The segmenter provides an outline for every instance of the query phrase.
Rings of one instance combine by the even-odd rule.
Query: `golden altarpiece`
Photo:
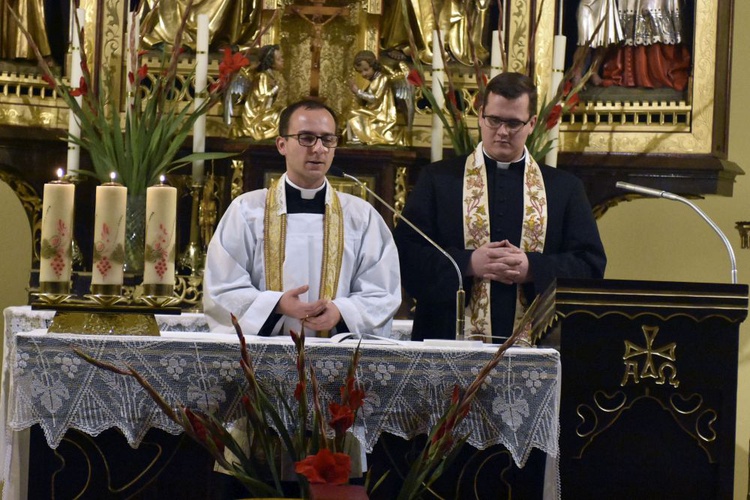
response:
[[[562,282],[547,293],[544,311],[559,322],[548,336],[554,343],[556,330],[564,369],[561,415],[561,466],[564,489],[578,499],[593,494],[591,477],[626,476],[625,484],[633,477],[622,473],[624,458],[635,472],[640,469],[640,453],[652,443],[649,419],[664,412],[647,410],[643,421],[636,412],[606,412],[606,405],[599,405],[602,424],[581,435],[578,401],[593,404],[608,372],[614,387],[653,403],[696,391],[705,393],[706,416],[720,415],[718,425],[708,421],[708,434],[677,427],[693,425],[690,415],[676,416],[677,428],[668,418],[664,426],[698,458],[669,457],[669,462],[700,464],[694,474],[712,497],[731,498],[733,482],[735,386],[738,325],[747,315],[747,286],[640,283],[606,281],[601,284]],[[689,1],[691,67],[686,90],[677,92],[654,92],[645,89],[589,88],[581,94],[581,104],[561,119],[558,166],[582,178],[598,215],[627,196],[615,188],[616,181],[628,181],[693,197],[715,194],[731,196],[735,176],[743,172],[727,159],[729,64],[733,0]],[[353,77],[353,57],[359,50],[387,53],[381,43],[385,15],[394,0],[256,0],[264,32],[259,44],[279,44],[285,60],[284,72],[290,101],[308,95],[321,97],[344,117],[353,104],[347,81]],[[42,186],[65,161],[68,110],[28,62],[4,61],[0,80],[0,178],[13,188],[26,209],[34,236],[34,263],[38,262]],[[195,250],[198,256],[185,262],[175,290],[186,310],[200,306],[200,254],[229,200],[243,191],[259,188],[284,168],[273,142],[233,136],[219,105],[209,112],[207,150],[234,152],[234,158],[208,165],[206,182],[196,189],[187,169],[174,172],[169,180],[180,188],[180,250]],[[511,0],[488,3],[493,11],[486,28],[500,23],[508,70],[532,73],[543,97],[549,92],[555,34],[568,35],[569,57],[575,47],[576,2]],[[410,146],[374,146],[343,144],[336,152],[336,165],[367,182],[397,208],[403,204],[421,166],[429,164],[432,116],[428,107],[417,105]],[[125,81],[124,45],[128,2],[121,0],[81,0],[88,39],[89,66],[110,75],[109,97],[123,109]],[[695,340],[712,346],[713,359],[732,359],[732,363],[710,362],[697,350],[667,361],[680,368],[683,387],[655,383],[656,375],[644,370],[640,386],[619,371],[635,379],[634,356],[672,356],[671,338],[682,347]],[[474,68],[447,61],[462,109],[471,130],[476,131],[477,74]],[[76,238],[83,253],[89,250],[93,189],[83,180],[77,193]],[[632,432],[607,433],[618,450],[628,443],[636,452],[612,453],[607,441],[596,436],[614,425],[620,415],[638,420],[627,425]],[[190,105],[194,57],[187,50],[180,62],[184,93],[175,97]],[[622,354],[623,339],[615,335],[633,328],[644,315],[661,327],[660,340],[654,345],[655,330],[631,331],[629,350]],[[221,53],[213,46],[208,79],[217,77]],[[85,276],[90,258],[82,257],[77,276]],[[145,55],[150,67],[159,68],[158,55]],[[449,138],[443,137],[444,155],[452,155]],[[90,160],[83,154],[80,168],[91,168]],[[489,61],[483,61],[480,72],[490,74]],[[599,456],[616,459],[611,469]],[[380,209],[386,220],[393,220],[388,210]],[[571,451],[591,458],[587,463]],[[716,335],[706,342],[705,331]],[[455,1],[456,6],[475,3]],[[617,416],[605,421],[604,414]]]
[[[734,178],[742,170],[726,160],[729,44],[728,31],[719,29],[731,24],[732,0],[689,2],[691,68],[687,90],[665,95],[640,89],[585,91],[577,108],[563,116],[560,130],[558,167],[572,171],[584,180],[591,202],[599,213],[626,197],[613,186],[617,180],[631,181],[692,196],[711,194],[731,195]],[[401,6],[395,0],[258,0],[253,3],[261,32],[256,45],[279,44],[285,60],[284,71],[289,102],[310,95],[322,98],[344,118],[354,103],[348,82],[354,76],[353,57],[360,49],[387,55],[381,39],[388,11]],[[68,108],[40,76],[32,61],[3,60],[0,78],[0,177],[15,190],[27,211],[35,239],[34,263],[38,262],[41,187],[65,161]],[[259,141],[236,135],[224,120],[221,104],[209,110],[206,150],[234,152],[234,158],[207,166],[210,174],[200,191],[192,189],[188,170],[175,172],[171,181],[181,189],[180,206],[180,248],[202,250],[228,201],[242,191],[259,188],[284,168],[272,140]],[[444,2],[463,8],[489,8],[482,31],[483,43],[489,48],[489,31],[500,26],[507,70],[532,73],[542,96],[548,95],[553,65],[553,40],[560,32],[568,36],[568,65],[575,46],[576,12],[570,2],[511,0],[503,2]],[[397,207],[402,205],[421,165],[429,163],[432,117],[417,88],[411,146],[373,146],[345,144],[336,150],[336,164],[365,181]],[[103,91],[124,110],[126,71],[125,56],[127,0],[82,0],[89,67],[108,75],[110,86]],[[475,68],[448,59],[447,63],[459,105],[470,128],[476,136],[477,74],[490,74],[488,57]],[[85,274],[89,245],[83,228],[90,227],[91,191],[84,186],[77,202],[76,237],[83,255],[79,269]],[[200,305],[200,261],[191,260],[178,285],[183,303],[188,307]],[[190,49],[180,59],[183,93],[174,97],[190,105],[192,97],[191,77],[196,61]],[[221,48],[212,45],[209,61],[209,81],[218,77]],[[160,58],[153,50],[143,57],[150,68],[159,68]],[[69,53],[59,66],[64,76],[69,74]],[[444,155],[452,155],[450,138],[443,136]],[[425,66],[426,85],[431,85],[430,64]],[[81,168],[88,169],[91,163],[84,152]],[[391,214],[381,206],[383,217],[392,221]]]

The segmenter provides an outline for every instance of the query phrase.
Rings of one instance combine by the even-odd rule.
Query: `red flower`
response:
[[[237,72],[244,67],[250,64],[249,60],[241,53],[232,53],[231,49],[227,47],[224,50],[224,57],[222,61],[219,65],[219,77],[218,82],[214,82],[210,87],[210,91],[213,92],[220,90],[227,85],[233,74]]]
[[[298,382],[295,389],[294,394],[294,396],[295,400],[300,401],[305,390],[305,384],[302,382]]]
[[[572,81],[568,80],[565,84],[563,88],[563,94],[562,92],[563,97],[566,97],[568,95],[572,88]]]
[[[127,76],[130,84],[133,85],[135,81],[135,79],[134,75],[132,71],[129,71]]]
[[[329,410],[332,417],[328,424],[335,430],[337,435],[341,435],[354,424],[355,414],[351,407],[347,405],[340,405],[332,401],[329,405]]]
[[[416,69],[412,69],[409,73],[407,77],[407,80],[411,85],[415,86],[419,86],[421,87],[424,83],[424,82],[420,74]]]
[[[343,403],[348,404],[352,411],[356,412],[362,405],[365,397],[365,392],[354,387],[355,382],[353,377],[348,377],[345,385],[340,388],[341,397]],[[347,393],[348,395],[348,401],[347,398]]]
[[[57,85],[55,79],[49,74],[45,74],[41,76],[43,77],[42,78],[51,88],[55,89]]]
[[[572,109],[576,107],[580,101],[579,95],[577,93],[570,96],[570,97],[567,101],[567,108]]]
[[[184,412],[188,419],[195,435],[200,443],[203,444],[207,443],[207,438],[211,438],[215,446],[219,451],[223,452],[224,448],[223,442],[217,437],[210,434],[204,424],[202,419],[188,408],[184,407]]]
[[[80,79],[79,86],[77,89],[73,89],[69,92],[71,96],[76,97],[81,96],[86,94],[88,90],[86,82],[83,76]]]
[[[138,70],[138,75],[140,80],[143,80],[148,74],[148,68],[147,64],[143,64]]]
[[[562,113],[562,106],[558,102],[553,108],[549,114],[546,121],[546,129],[549,130],[553,128],[557,125],[559,119]]]
[[[348,454],[340,453],[333,453],[329,450],[324,448],[319,451],[316,455],[312,455],[307,457],[301,461],[295,463],[295,472],[306,477],[310,483],[347,484],[351,469],[351,459]]]
[[[249,61],[241,52],[233,53],[230,48],[224,48],[224,57],[222,61],[219,65],[219,72],[221,77],[228,76],[232,73],[239,71],[240,69],[249,65]]]
[[[456,92],[448,92],[447,97],[448,95],[448,99],[451,104],[453,109],[457,109],[458,107],[457,99],[455,93]]]

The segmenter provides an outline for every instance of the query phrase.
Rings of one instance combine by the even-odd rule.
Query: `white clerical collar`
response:
[[[518,163],[525,160],[526,150],[525,148],[520,158],[514,161],[508,162],[504,162],[496,160],[489,155],[483,147],[482,147],[484,155],[488,157],[491,160],[495,162],[498,169],[507,170],[510,166],[512,164]]]
[[[313,199],[318,192],[325,188],[326,183],[325,182],[320,186],[316,188],[309,189],[300,187],[295,184],[286,176],[286,182],[292,187],[300,192],[302,199],[308,200]]]

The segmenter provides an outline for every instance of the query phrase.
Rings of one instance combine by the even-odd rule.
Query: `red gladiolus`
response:
[[[422,78],[418,71],[416,69],[412,69],[409,73],[407,77],[407,80],[411,85],[416,86],[422,86],[424,83]]]
[[[456,97],[455,92],[449,92],[447,95],[449,101],[454,109],[458,108],[457,98]]]
[[[351,459],[348,454],[340,453],[333,453],[329,450],[324,448],[319,451],[316,455],[312,455],[307,457],[301,461],[295,463],[295,472],[306,477],[310,483],[317,484],[323,483],[330,484],[347,484],[351,469]]]
[[[340,390],[342,401],[346,404],[355,412],[362,406],[365,396],[365,392],[359,389],[355,389],[355,382],[353,377],[349,377],[346,382],[346,385],[341,387]],[[347,398],[347,393],[348,395],[348,401]]]
[[[224,57],[222,61],[219,65],[219,69],[220,77],[225,78],[244,67],[250,64],[248,59],[240,52],[232,53],[231,48],[224,48]]]
[[[295,400],[300,401],[305,390],[305,384],[302,382],[298,382],[295,389],[294,394],[294,396]]]
[[[576,107],[580,101],[580,100],[578,93],[574,94],[568,99],[567,103],[568,109],[572,109]]]
[[[224,449],[224,444],[219,438],[210,434],[199,417],[188,408],[185,406],[184,411],[199,442],[203,444],[207,442],[207,438],[211,438],[216,448],[222,453]]]
[[[128,74],[128,79],[130,84],[133,85],[135,81],[135,79],[134,75],[132,71],[129,71]]]
[[[570,80],[565,82],[563,89],[563,97],[566,97],[570,92],[573,86],[571,81]]]
[[[328,424],[336,431],[337,435],[341,435],[353,425],[355,417],[354,411],[348,405],[340,405],[332,401],[329,405],[329,410],[332,417]]]
[[[50,87],[54,89],[57,85],[55,79],[49,74],[45,74],[41,76],[43,77],[42,78]]]
[[[69,92],[71,96],[76,97],[81,96],[86,94],[88,90],[86,82],[83,76],[80,79],[79,86],[77,89],[73,89]]]
[[[148,68],[147,64],[143,64],[138,70],[138,76],[140,80],[143,80],[148,74]]]
[[[553,108],[547,118],[546,123],[546,129],[549,130],[555,127],[562,113],[562,107],[558,102]]]

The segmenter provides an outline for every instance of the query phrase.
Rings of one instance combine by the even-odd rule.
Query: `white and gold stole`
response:
[[[287,216],[285,190],[286,176],[284,175],[269,188],[266,200],[264,215],[264,260],[266,284],[266,290],[283,291],[283,266],[285,259],[287,224]],[[327,182],[325,206],[322,268],[319,298],[330,300],[336,297],[343,255],[344,235],[343,213],[338,195],[331,185]],[[320,332],[320,336],[328,336],[328,332]]]
[[[490,241],[490,219],[488,197],[487,177],[482,143],[480,142],[473,154],[468,157],[465,164],[463,187],[463,221],[465,248],[477,249]],[[526,160],[524,172],[524,206],[520,247],[525,252],[541,252],[544,247],[547,224],[547,201],[545,188],[540,168],[526,149],[525,154]],[[485,342],[492,342],[490,287],[490,280],[476,277],[473,282],[470,302],[467,307],[467,320],[471,327],[470,336],[483,337]],[[514,327],[523,315],[526,306],[521,287],[518,286],[515,314]]]

